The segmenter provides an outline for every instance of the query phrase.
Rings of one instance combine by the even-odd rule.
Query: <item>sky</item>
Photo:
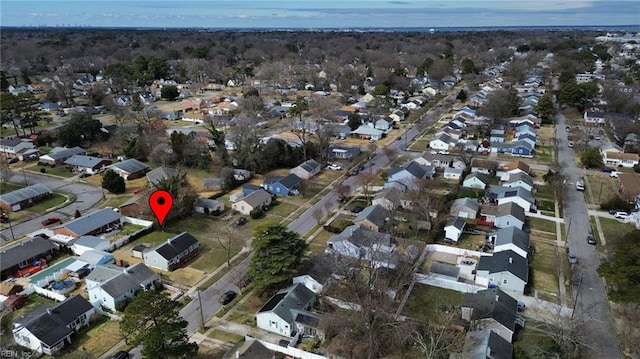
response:
[[[64,1],[48,0],[1,0],[0,5],[0,26],[45,26],[140,27],[173,28],[177,27],[230,28],[285,28],[308,29],[334,28],[467,27],[510,26],[591,26],[640,25],[640,1],[636,0],[492,0],[392,0],[388,1],[370,0],[277,0],[230,1],[226,0],[68,0]]]

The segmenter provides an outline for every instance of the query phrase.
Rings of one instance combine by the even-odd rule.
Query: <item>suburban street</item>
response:
[[[586,352],[585,358],[620,358],[621,356],[613,324],[611,311],[603,281],[596,271],[600,263],[597,251],[600,244],[594,246],[587,243],[587,235],[592,234],[590,220],[583,192],[576,190],[575,184],[583,175],[583,171],[576,166],[574,150],[568,147],[567,132],[565,131],[566,119],[564,115],[560,113],[557,118],[556,136],[558,140],[558,163],[562,169],[562,174],[566,181],[564,190],[565,216],[566,233],[568,233],[567,243],[571,252],[576,254],[578,258],[578,264],[574,266],[573,281],[573,292],[576,302],[574,318],[585,322],[584,333],[593,347]]]
[[[101,188],[92,186],[84,183],[74,182],[76,180],[72,178],[68,179],[59,179],[49,176],[36,174],[27,172],[16,171],[9,182],[25,185],[25,176],[28,185],[32,185],[39,182],[55,192],[60,192],[74,195],[76,198],[73,203],[69,203],[64,207],[48,213],[44,213],[36,218],[12,225],[13,229],[13,237],[17,239],[37,230],[42,228],[41,222],[45,219],[51,216],[56,216],[62,219],[74,215],[76,209],[83,211],[90,209],[103,199],[104,194]],[[12,232],[7,228],[0,233],[1,245],[12,240]]]

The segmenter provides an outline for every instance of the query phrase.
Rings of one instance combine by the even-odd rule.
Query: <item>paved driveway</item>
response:
[[[563,114],[559,114],[557,118],[558,122],[556,134],[558,141],[558,161],[566,180],[564,198],[565,223],[568,235],[568,243],[570,250],[578,256],[579,265],[574,267],[573,293],[576,301],[575,316],[587,319],[585,332],[593,348],[586,352],[585,358],[620,358],[621,356],[613,325],[611,311],[602,278],[597,274],[597,269],[600,263],[597,251],[600,244],[594,246],[587,243],[586,238],[591,232],[590,220],[584,196],[585,192],[575,190],[575,182],[583,176],[583,171],[576,166],[574,151],[567,146],[566,119]]]
[[[74,182],[74,179],[60,179],[44,175],[40,175],[26,172],[16,172],[13,176],[10,181],[19,184],[25,184],[25,178],[26,176],[28,186],[39,182],[53,191],[73,194],[76,198],[75,202],[52,212],[44,213],[39,217],[17,224],[13,225],[13,236],[17,239],[37,230],[42,228],[41,222],[51,215],[55,215],[63,219],[74,215],[76,209],[83,211],[90,209],[103,198],[103,192],[101,188],[92,186],[84,183]],[[12,235],[10,229],[5,229],[0,234],[0,240],[2,244],[12,239]]]

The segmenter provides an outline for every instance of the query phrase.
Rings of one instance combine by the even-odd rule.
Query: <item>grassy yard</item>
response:
[[[554,245],[544,242],[532,240],[531,244],[536,247],[536,252],[530,261],[530,268],[533,278],[533,287],[538,290],[558,294],[559,290],[556,254]]]
[[[54,193],[52,196],[45,200],[32,207],[28,208],[28,211],[39,215],[46,212],[46,210],[60,205],[66,201],[66,197],[62,195]]]
[[[309,245],[309,248],[313,253],[318,254],[323,253],[327,246],[327,242],[334,234],[323,229],[319,232],[317,236],[313,238]]]
[[[122,195],[110,195],[104,204],[103,207],[110,207],[117,208],[133,197],[133,195],[131,194],[124,194]]]
[[[244,340],[244,336],[216,329],[214,329],[207,335],[211,338],[223,341],[224,342],[235,344]]]
[[[603,218],[599,218],[600,224],[606,241],[607,253],[609,257],[613,256],[619,242],[626,234],[634,229],[634,225],[627,223],[623,223],[615,219]],[[601,242],[599,233],[596,229],[595,218],[591,216],[591,222],[593,230],[592,233],[597,237],[599,245]]]
[[[11,192],[20,189],[25,187],[22,185],[12,183],[8,182],[3,182],[1,186],[0,187],[0,194],[3,194]]]
[[[430,146],[430,140],[429,140],[425,138],[420,138],[420,139],[413,141],[409,148],[412,151],[425,151],[429,150]]]
[[[404,315],[420,320],[424,320],[428,321],[442,313],[445,306],[457,306],[462,305],[463,293],[457,291],[416,283],[408,299],[403,311]]]
[[[274,205],[270,207],[266,213],[269,215],[281,218],[284,218],[298,209],[299,207],[298,205],[284,202],[278,199]]]
[[[98,322],[92,324],[89,330],[82,332],[73,338],[73,345],[77,348],[82,348],[93,356],[95,357],[99,357],[110,349],[121,340],[123,339],[122,335],[119,329],[119,322],[111,320],[106,317],[101,317]]]
[[[527,217],[527,220],[531,229],[540,231],[545,232],[556,233],[556,227],[555,222],[546,220],[544,219],[532,217]]]
[[[617,188],[616,181],[615,179],[600,173],[593,174],[595,175],[585,177],[586,181],[586,185],[590,187],[591,192],[593,195],[593,199],[596,203],[591,202],[591,196],[584,196],[588,203],[598,205],[611,199],[617,196],[619,197],[619,192]]]
[[[52,168],[47,166],[37,166],[29,169],[30,171],[40,173],[41,169],[41,168],[45,168],[47,174],[68,178],[72,177],[77,175],[78,174],[69,169],[64,166],[57,166]]]

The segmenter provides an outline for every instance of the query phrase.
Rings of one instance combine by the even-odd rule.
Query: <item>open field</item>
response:
[[[605,173],[595,173],[594,175],[586,176],[585,179],[585,183],[589,188],[593,196],[593,202],[590,195],[585,196],[586,201],[590,204],[598,205],[611,199],[620,196],[615,178],[612,178]]]

